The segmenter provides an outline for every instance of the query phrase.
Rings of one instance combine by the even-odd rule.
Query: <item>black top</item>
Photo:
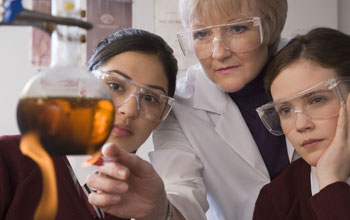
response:
[[[256,111],[256,108],[270,101],[265,91],[263,82],[264,72],[258,76],[258,77],[246,85],[245,87],[238,91],[233,93],[228,94],[238,107],[254,139],[258,147],[269,173],[271,179],[279,175],[284,168],[289,164],[289,161],[286,146],[285,136],[275,136],[270,133],[265,127],[259,117]]]
[[[338,220],[350,220],[350,211],[349,207],[350,201],[350,186],[345,182],[336,182],[328,185],[312,196],[311,189],[311,183],[310,178],[311,166],[302,159],[300,158],[287,167],[281,174],[270,183],[264,186],[261,190],[255,206],[254,215],[253,219],[256,220]]]
[[[11,136],[0,136],[0,219],[5,220],[22,220],[33,219],[34,214],[42,194],[42,177],[40,168],[33,160],[21,153],[20,148],[20,135],[13,135]],[[52,157],[55,168],[58,194],[58,208],[55,220],[68,220],[72,219],[95,220],[96,218],[90,214],[89,209],[87,205],[79,194],[65,160],[63,156]],[[106,214],[105,220],[124,220]]]

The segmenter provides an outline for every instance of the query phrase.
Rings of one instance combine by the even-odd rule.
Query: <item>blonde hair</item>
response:
[[[221,17],[232,17],[232,15],[236,13],[241,14],[241,6],[243,1],[248,1],[249,9],[255,8],[257,9],[262,20],[264,38],[264,42],[267,43],[269,50],[269,55],[273,55],[276,51],[287,16],[287,0],[179,0],[179,10],[182,23],[184,27],[188,28],[193,23],[201,19],[209,19]]]

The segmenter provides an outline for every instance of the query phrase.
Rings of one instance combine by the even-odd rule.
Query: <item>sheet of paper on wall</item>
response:
[[[110,0],[87,0],[87,20],[94,24],[94,28],[87,32],[87,59],[92,55],[94,47],[102,40],[107,36],[115,32],[124,28],[130,28],[132,25],[132,0],[128,1],[126,0],[122,1]]]
[[[86,50],[86,55],[83,59],[89,59],[93,52],[95,46],[108,35],[113,33],[118,30],[131,27],[132,7],[132,2],[127,0],[122,1],[110,0],[87,0],[85,1],[81,1],[80,8],[81,10],[86,9],[86,19],[94,25],[93,29],[92,29],[87,32],[86,47],[83,49]],[[41,67],[46,67],[50,66],[51,57],[51,39],[48,34],[38,29],[34,28],[32,30],[32,64]],[[33,10],[47,13],[51,13],[51,0],[33,0]]]
[[[50,66],[51,52],[51,40],[49,35],[45,32],[44,31],[37,28],[32,28],[32,44],[31,59],[31,63],[36,66],[42,67],[46,67]],[[51,13],[51,0],[32,0],[33,10],[34,10],[46,13]]]
[[[188,56],[184,57],[182,53],[175,34],[183,28],[179,15],[178,8],[179,0],[154,0],[155,10],[155,26],[154,24],[155,29],[155,33],[163,37],[167,42],[174,50],[175,56],[178,61],[179,70],[182,71],[186,70],[192,64],[196,63],[196,59],[192,56]]]

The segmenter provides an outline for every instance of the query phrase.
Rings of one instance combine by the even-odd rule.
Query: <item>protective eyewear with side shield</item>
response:
[[[192,30],[190,29],[185,29],[177,33],[177,37],[181,48],[184,55],[194,52],[198,59],[204,59],[212,56],[214,49],[216,43],[220,43],[227,49],[237,53],[247,52],[252,50],[260,46],[263,42],[263,33],[261,21],[260,17],[251,17],[232,21],[227,23],[216,25],[206,27]],[[216,34],[215,29],[220,29],[220,35]]]
[[[109,87],[112,98],[115,105],[116,109],[129,101],[132,97],[136,99],[137,103],[137,109],[141,116],[148,119],[159,122],[165,119],[170,111],[172,107],[174,102],[174,98],[167,96],[163,94],[157,89],[153,88],[137,83],[115,71],[107,71],[93,70],[92,74],[100,79]]]
[[[256,109],[259,116],[265,126],[272,134],[277,136],[286,134],[292,130],[295,126],[297,114],[302,114],[312,120],[322,120],[331,118],[337,116],[340,110],[341,104],[345,102],[350,89],[350,77],[335,77],[319,83],[291,97],[277,100],[266,104]]]

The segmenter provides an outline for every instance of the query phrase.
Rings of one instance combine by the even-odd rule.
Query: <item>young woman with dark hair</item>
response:
[[[278,53],[271,62],[265,78],[265,86],[273,101],[258,108],[259,115],[267,129],[273,134],[279,136],[284,134],[301,157],[285,169],[279,177],[263,187],[257,200],[254,215],[255,220],[268,220],[272,219],[279,220],[291,219],[306,220],[327,220],[336,219],[343,220],[350,219],[350,212],[348,208],[350,201],[350,127],[350,102],[349,98],[350,84],[350,36],[339,31],[328,28],[317,28],[304,35],[298,36],[291,40],[289,44]]]
[[[133,29],[125,29],[117,32],[108,37],[98,45],[93,56],[89,61],[89,68],[95,76],[101,79],[110,89],[115,109],[115,124],[107,142],[111,142],[128,152],[134,152],[139,148],[161,121],[165,119],[172,106],[177,70],[177,62],[173,55],[173,51],[161,37],[143,30]],[[42,192],[42,180],[40,170],[36,163],[21,153],[19,147],[21,136],[0,136],[0,219],[32,219]],[[110,215],[105,216],[100,210],[95,208],[88,203],[87,198],[82,188],[76,180],[75,176],[66,157],[53,157],[57,177],[58,199],[58,209],[56,219],[94,219],[98,218],[113,219],[119,219]]]

